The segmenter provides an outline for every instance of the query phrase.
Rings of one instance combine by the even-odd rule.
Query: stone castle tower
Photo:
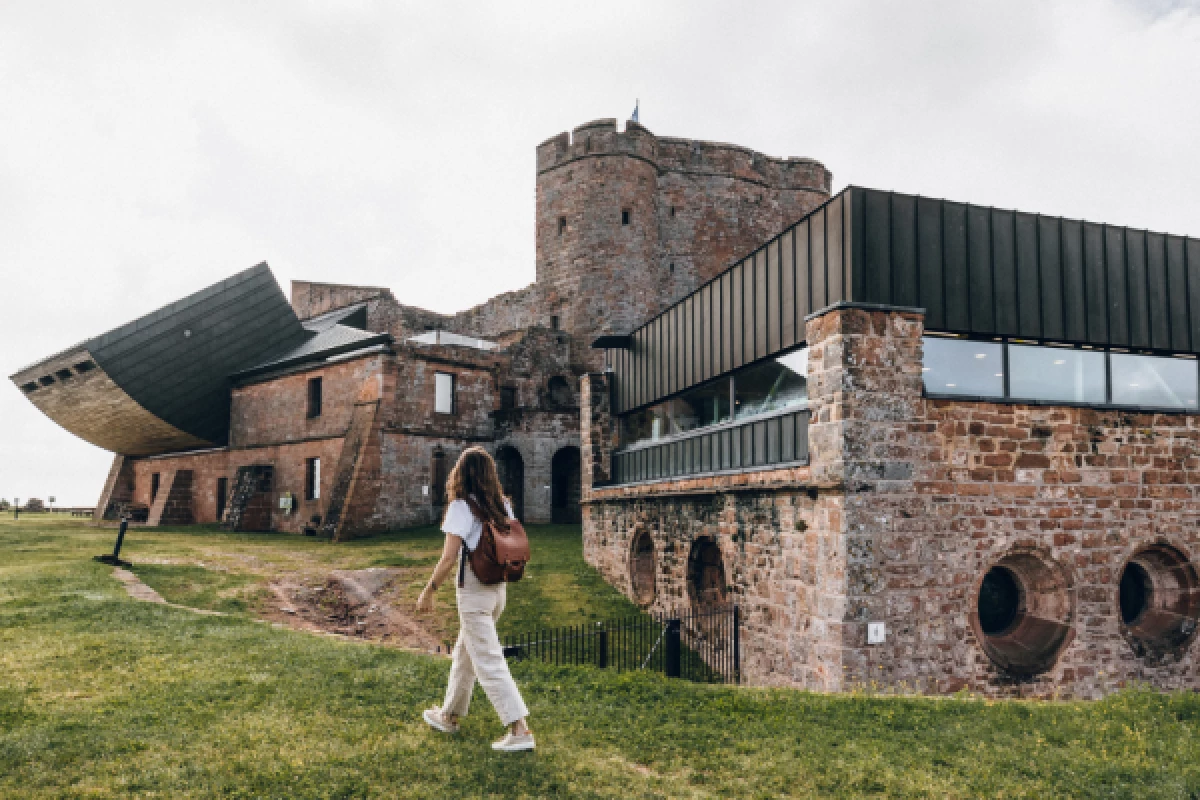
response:
[[[603,356],[588,347],[596,335],[626,332],[691,291],[826,200],[830,194],[831,174],[820,162],[805,158],[775,159],[735,145],[657,136],[633,120],[619,133],[615,119],[601,119],[550,138],[537,148],[536,221],[536,309],[530,323],[562,328],[572,336],[572,361],[581,369],[599,369]]]

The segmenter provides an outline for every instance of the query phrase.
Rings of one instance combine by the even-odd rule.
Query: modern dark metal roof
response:
[[[610,351],[616,377],[617,409],[628,410],[650,403],[804,342],[804,316],[842,301],[925,309],[925,328],[937,332],[1180,353],[1200,353],[1200,239],[851,186],[684,298],[631,332],[632,347]]]
[[[214,444],[224,444],[228,438],[231,374],[293,349],[315,335],[302,326],[265,262],[72,348],[87,352],[120,392],[157,419],[198,440]],[[153,448],[152,443],[137,441],[135,433],[126,438],[144,454]],[[32,374],[39,364],[22,371]],[[50,364],[54,357],[38,363]],[[63,391],[75,391],[64,385]]]

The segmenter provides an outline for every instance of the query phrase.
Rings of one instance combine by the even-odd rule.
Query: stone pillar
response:
[[[585,502],[589,500],[592,488],[610,483],[612,479],[611,473],[612,455],[619,443],[617,420],[611,412],[611,375],[607,373],[589,373],[582,376],[580,397],[581,419],[581,463],[582,497]]]
[[[921,371],[923,315],[919,310],[846,303],[832,306],[807,317],[806,338],[809,344],[810,446],[812,477],[820,493],[825,496],[824,575],[820,581],[818,616],[826,626],[823,649],[836,650],[842,690],[875,683],[890,684],[897,655],[895,611],[886,607],[884,563],[896,537],[902,536],[905,519],[923,516],[923,499],[914,492],[910,424],[919,417],[923,401]],[[884,622],[888,639],[883,645],[867,646],[867,629],[870,622]],[[835,660],[832,652],[823,654],[827,666]]]

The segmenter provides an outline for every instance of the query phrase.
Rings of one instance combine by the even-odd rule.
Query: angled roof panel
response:
[[[67,429],[104,448],[135,456],[227,442],[228,434],[231,374],[294,349],[315,335],[302,326],[265,262],[162,308],[28,367],[11,377],[19,387],[38,383],[39,389],[23,389],[32,402]],[[72,374],[68,378],[44,385],[43,378],[63,369]],[[80,372],[67,362],[93,362],[91,369]],[[86,416],[72,410],[88,408]]]

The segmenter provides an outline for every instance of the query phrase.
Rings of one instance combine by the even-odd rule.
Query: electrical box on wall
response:
[[[867,643],[870,645],[876,645],[885,643],[886,637],[886,625],[882,622],[873,622],[868,624],[867,633]]]

